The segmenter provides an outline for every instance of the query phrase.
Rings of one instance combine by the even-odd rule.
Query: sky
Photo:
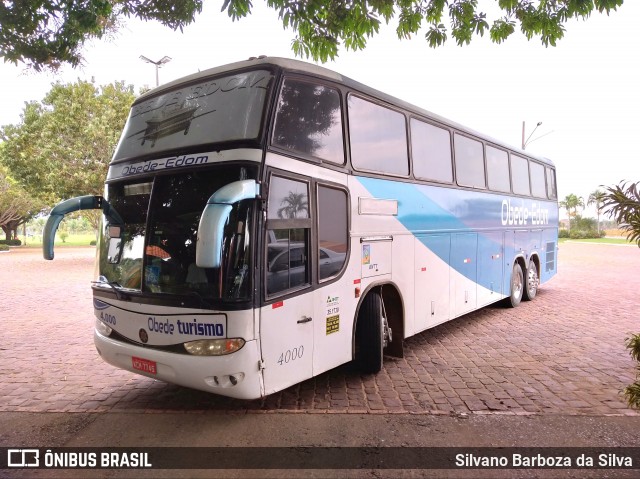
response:
[[[398,40],[392,24],[381,29],[381,33],[369,40],[366,50],[355,52],[340,51],[339,57],[323,66],[435,113],[515,146],[521,145],[524,121],[526,138],[530,136],[527,150],[551,159],[557,167],[559,199],[573,193],[585,199],[599,187],[640,180],[640,164],[636,152],[639,135],[635,124],[640,110],[640,69],[638,65],[640,1],[627,0],[619,10],[608,15],[595,13],[586,21],[572,20],[566,24],[565,37],[554,47],[545,48],[538,39],[528,40],[518,31],[501,45],[492,44],[488,36],[475,38],[468,46],[458,47],[450,37],[445,46],[434,49],[429,47],[422,33],[409,40]],[[176,32],[158,24],[129,20],[113,38],[93,41],[86,45],[84,66],[74,69],[66,67],[55,74],[25,71],[25,67],[0,63],[0,125],[19,123],[25,101],[42,100],[55,81],[94,80],[99,86],[121,80],[136,87],[155,86],[155,67],[140,60],[140,54],[156,61],[166,55],[173,59],[158,71],[161,84],[204,69],[261,55],[295,58],[290,46],[295,32],[283,29],[276,12],[256,1],[252,16],[235,22],[219,11],[220,3],[208,1],[193,25]],[[480,6],[493,8],[494,2],[480,0]],[[592,207],[584,214],[595,217]]]

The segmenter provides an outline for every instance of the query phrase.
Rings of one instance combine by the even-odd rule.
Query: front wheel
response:
[[[516,262],[513,267],[510,284],[510,296],[507,300],[507,305],[513,308],[517,307],[520,303],[522,299],[524,290],[524,276],[521,265]]]
[[[525,287],[523,293],[523,298],[528,301],[532,300],[536,297],[539,284],[539,278],[538,271],[536,265],[534,261],[530,261],[527,269],[527,273],[525,277]]]
[[[382,300],[379,294],[371,292],[365,297],[360,308],[356,325],[355,352],[356,363],[360,370],[366,373],[377,373],[382,369],[383,359],[383,353],[385,336],[384,332],[385,320],[383,316]]]

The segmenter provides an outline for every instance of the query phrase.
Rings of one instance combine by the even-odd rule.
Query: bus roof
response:
[[[330,80],[341,84],[382,101],[451,127],[457,130],[484,140],[493,144],[527,156],[549,165],[554,165],[550,159],[524,151],[519,147],[494,138],[420,107],[378,90],[324,67],[299,60],[278,57],[258,56],[245,60],[215,67],[180,78],[153,89],[140,96],[134,103],[142,101],[165,91],[173,89],[185,83],[189,83],[235,70],[243,70],[262,65],[267,66],[275,66],[286,71],[303,73]]]

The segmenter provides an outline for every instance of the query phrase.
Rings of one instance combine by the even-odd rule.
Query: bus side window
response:
[[[485,170],[483,145],[480,141],[454,133],[454,140],[455,163],[456,173],[456,177],[458,185],[482,189],[486,187],[485,178]]]
[[[509,161],[507,152],[503,150],[487,145],[486,150],[487,171],[488,183],[489,188],[494,191],[505,192],[509,193],[511,189],[510,182]]]
[[[319,250],[318,259],[319,263],[318,268],[320,281],[333,277],[340,273],[345,263],[348,246],[347,201],[346,191],[322,185],[318,185],[318,246]]]
[[[546,198],[547,196],[544,166],[536,162],[530,161],[529,164],[531,184],[531,192],[534,197],[542,198]]]
[[[348,98],[349,132],[349,138],[351,149],[351,158],[353,167],[358,170],[404,176],[409,175],[407,136],[405,116],[400,112],[350,94]]]
[[[309,205],[309,186],[307,182],[272,175],[270,179],[267,214],[266,269],[266,289],[269,296],[285,291],[302,287],[311,283],[310,272],[310,256],[309,251],[311,224]]]
[[[531,195],[530,185],[528,163],[527,159],[516,155],[511,155],[511,173],[513,192],[520,195]]]
[[[268,231],[276,234],[277,242],[267,244],[267,294],[272,295],[284,291],[310,284],[309,271],[309,230],[304,228],[282,229]]]
[[[547,187],[547,197],[551,199],[557,199],[556,183],[556,179],[555,170],[550,168],[546,167]]]
[[[416,178],[446,183],[452,183],[453,179],[451,145],[450,134],[448,130],[412,118],[410,123],[411,127],[411,143],[414,171]]]
[[[286,79],[281,89],[272,141],[273,145],[296,153],[309,156],[340,165],[344,164],[344,150],[342,130],[342,122],[340,94],[337,90],[313,83],[291,79]]]

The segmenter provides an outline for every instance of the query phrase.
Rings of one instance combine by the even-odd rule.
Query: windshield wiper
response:
[[[111,287],[114,291],[118,300],[129,300],[130,298],[129,296],[122,292],[120,288],[122,288],[120,284],[116,282],[109,281],[106,277],[101,275],[98,279],[98,281],[92,281],[92,284],[100,285],[105,284]]]

